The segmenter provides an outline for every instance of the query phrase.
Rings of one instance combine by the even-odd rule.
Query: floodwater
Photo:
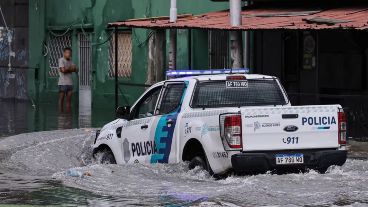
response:
[[[23,134],[0,139],[0,203],[9,204],[53,205],[128,206],[256,206],[278,205],[283,206],[322,206],[339,205],[364,206],[368,205],[368,161],[362,158],[368,154],[364,151],[352,152],[360,158],[349,159],[343,167],[333,167],[325,174],[319,174],[313,171],[305,174],[291,174],[281,175],[267,174],[239,177],[233,176],[220,180],[216,180],[200,169],[188,170],[185,163],[178,164],[134,165],[98,165],[93,163],[91,159],[91,146],[93,139],[94,129],[73,129]],[[66,176],[67,169],[74,169],[84,173],[88,172],[91,176],[77,177]]]
[[[216,180],[200,169],[188,170],[186,163],[176,164],[136,165],[96,165],[91,158],[91,147],[95,130],[90,128],[27,133],[0,138],[0,204],[58,205],[69,206],[81,205],[98,206],[245,206],[368,206],[368,143],[351,142],[350,157],[344,167],[331,167],[326,174],[319,174],[313,171],[303,174],[286,174],[282,175],[266,174],[251,176],[231,176],[225,179]],[[67,169],[73,169],[90,175],[81,178],[66,176]],[[13,124],[2,128],[3,133],[10,128],[13,134],[30,131],[29,127],[21,129],[16,127],[12,128]],[[58,129],[60,125],[50,122],[47,129]],[[75,127],[79,124],[78,119],[73,118],[71,127]],[[47,120],[56,120],[57,116],[50,115]],[[23,117],[17,117],[14,121],[22,121]],[[38,129],[42,131],[42,123]]]
[[[80,102],[79,107],[72,108],[72,113],[59,113],[57,103],[53,102],[46,102],[34,104],[32,102],[26,101],[4,100],[0,99],[0,137],[3,137],[28,132],[52,130],[77,128],[96,127],[100,127],[114,118],[114,110],[107,108],[101,108],[94,109],[93,114],[90,107],[85,107],[86,103]]]

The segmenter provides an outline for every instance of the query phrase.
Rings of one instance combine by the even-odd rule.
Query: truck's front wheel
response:
[[[93,156],[96,161],[100,164],[116,164],[116,161],[114,156],[111,150],[107,149],[100,149],[102,150],[98,150]]]
[[[108,152],[104,152],[102,157],[101,159],[101,163],[104,164],[116,164],[116,161],[112,152],[110,151],[106,151]]]

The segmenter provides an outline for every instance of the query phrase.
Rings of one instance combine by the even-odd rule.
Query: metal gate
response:
[[[91,70],[92,66],[91,55],[92,52],[91,47],[91,40],[90,42],[91,36],[92,35],[83,33],[78,35],[79,37],[79,86],[82,87],[89,87],[90,89],[91,83]]]
[[[222,30],[210,30],[209,33],[209,65],[211,69],[215,69],[230,68],[229,53],[229,35],[228,31]]]
[[[79,50],[79,108],[79,127],[91,127],[91,105],[92,99],[91,95],[92,69],[92,61],[91,34],[89,33],[87,34],[85,33],[78,34]]]

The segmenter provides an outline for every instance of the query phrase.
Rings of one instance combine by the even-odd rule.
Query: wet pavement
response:
[[[3,137],[22,133],[38,131],[45,131],[63,129],[94,127],[100,127],[114,118],[114,110],[107,108],[97,108],[91,111],[91,107],[84,107],[89,104],[83,101],[76,107],[72,108],[72,113],[59,113],[57,103],[51,102],[46,102],[34,104],[28,101],[20,101],[0,99],[0,137]]]
[[[98,165],[92,161],[91,150],[95,129],[90,127],[99,127],[111,119],[112,115],[106,115],[108,110],[99,110],[86,113],[77,110],[70,114],[61,114],[56,111],[55,105],[48,103],[33,107],[29,102],[0,102],[0,113],[4,115],[0,121],[0,162],[0,204],[58,205],[69,206],[211,206],[368,206],[368,142],[349,141],[349,158],[343,167],[331,167],[326,174],[319,174],[313,171],[303,174],[286,174],[282,175],[266,174],[251,176],[230,176],[226,179],[216,180],[200,169],[188,170],[187,163],[146,165],[139,164],[133,165]],[[66,172],[70,169],[91,175],[80,178],[67,176]],[[81,129],[70,129],[68,128],[89,127]]]
[[[267,206],[271,205],[282,206],[368,206],[368,167],[366,143],[354,142],[349,146],[351,156],[343,167],[331,167],[326,174],[319,174],[313,171],[303,174],[288,174],[282,175],[266,174],[240,177],[233,176],[220,180],[216,180],[200,169],[188,170],[185,163],[177,164],[137,165],[96,165],[91,158],[91,146],[95,129],[73,129],[44,132],[27,133],[0,139],[0,204],[62,205],[117,206]],[[67,169],[74,169],[83,173],[88,172],[91,176],[77,177],[66,176]]]

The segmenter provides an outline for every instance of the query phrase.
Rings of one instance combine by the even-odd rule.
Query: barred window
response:
[[[46,45],[48,57],[50,70],[49,71],[48,75],[52,77],[56,77],[59,75],[58,70],[58,62],[59,58],[63,57],[63,49],[66,47],[71,47],[71,34],[67,33],[63,35],[56,35],[51,33],[48,39],[47,46]]]
[[[208,37],[209,45],[209,60],[210,68],[215,69],[230,68],[229,51],[229,32],[224,30],[209,30],[209,39]]]
[[[191,106],[195,108],[229,107],[252,106],[280,105],[286,105],[286,99],[277,81],[273,79],[248,79],[248,87],[238,88],[230,88],[226,87],[226,81],[211,81],[199,82],[196,86]]]
[[[130,77],[132,72],[132,33],[129,31],[125,31],[123,32],[118,32],[118,77]],[[114,33],[110,41],[109,50],[109,77],[115,77],[115,36]]]

